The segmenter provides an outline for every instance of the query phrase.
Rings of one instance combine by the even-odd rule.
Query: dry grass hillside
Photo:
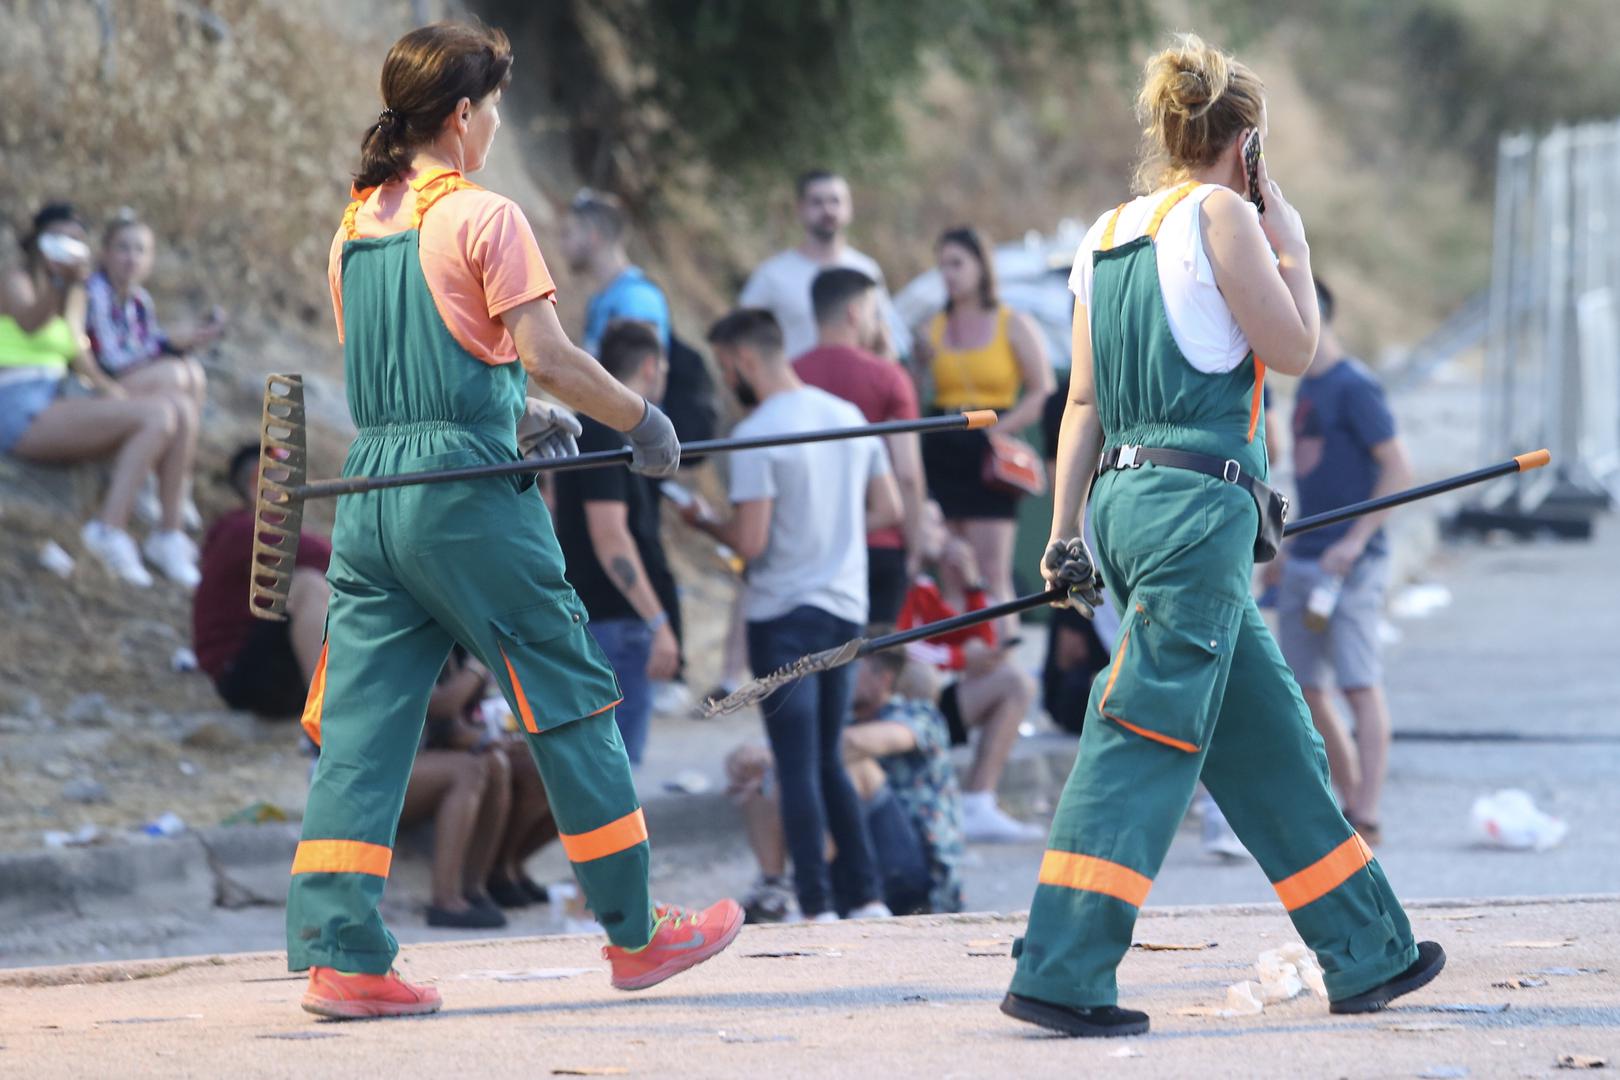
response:
[[[163,319],[178,325],[217,302],[233,312],[233,332],[207,360],[213,379],[203,467],[210,478],[223,452],[255,432],[264,374],[295,369],[312,375],[316,473],[335,469],[344,441],[344,409],[324,278],[327,247],[342,210],[359,135],[378,110],[375,77],[387,44],[407,27],[413,5],[400,0],[332,4],[309,0],[112,0],[105,25],[94,3],[0,3],[0,219],[20,229],[41,200],[71,197],[94,222],[129,204],[155,225],[161,250],[153,289]],[[201,817],[276,789],[286,765],[249,752],[201,749],[204,779],[175,783],[176,740],[212,725],[216,703],[203,679],[169,673],[168,655],[190,637],[187,600],[166,586],[138,596],[120,589],[86,561],[68,584],[36,567],[35,552],[49,538],[72,549],[96,476],[0,466],[0,680],[11,693],[0,698],[0,847],[37,842],[38,830],[145,812],[197,792]],[[1123,197],[1136,140],[1128,105],[1138,56],[1080,64],[1037,53],[1017,80],[983,86],[938,63],[900,105],[903,137],[857,170],[857,242],[879,258],[896,285],[927,266],[940,228],[971,220],[1001,239],[1095,215]],[[1285,26],[1244,51],[1272,88],[1270,161],[1310,224],[1317,261],[1339,288],[1351,338],[1365,350],[1419,336],[1485,279],[1489,209],[1460,158],[1403,154],[1341,126],[1346,100],[1318,104],[1294,62],[1319,47]],[[695,161],[656,203],[658,216],[641,222],[634,253],[670,286],[679,324],[690,338],[729,300],[753,260],[792,240],[789,177],[810,162],[782,162],[780,189],[742,192]],[[555,116],[535,89],[509,97],[502,145],[482,182],[519,200],[548,251],[555,251],[559,212],[576,185]],[[85,690],[106,693],[115,711],[88,743],[52,719]],[[100,775],[113,790],[117,812],[65,805],[56,794],[66,776]],[[700,610],[723,605],[723,582],[703,552],[683,552]],[[715,674],[717,627],[698,615],[698,688]],[[1368,82],[1348,88],[1371,116],[1399,107],[1392,90]],[[578,327],[584,297],[556,257],[565,325]],[[230,501],[220,484],[205,481],[198,494],[206,516]],[[29,720],[26,693],[39,696],[42,718]],[[517,79],[541,83],[520,57]]]

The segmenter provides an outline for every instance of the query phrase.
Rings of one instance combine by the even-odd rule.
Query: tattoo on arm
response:
[[[635,587],[639,579],[634,566],[628,557],[618,554],[611,559],[610,571],[621,589],[627,592]]]

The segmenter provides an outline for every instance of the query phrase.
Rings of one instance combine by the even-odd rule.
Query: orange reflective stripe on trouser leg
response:
[[[1043,857],[1038,879],[1040,883],[1106,895],[1140,908],[1148,896],[1152,883],[1150,878],[1118,863],[1091,856],[1049,849]]]
[[[518,708],[519,717],[526,731],[531,734],[538,734],[539,730],[535,721],[526,695],[515,670],[505,651],[502,647],[500,653],[507,670],[513,690],[514,698]]]
[[[582,834],[560,834],[559,838],[569,862],[582,863],[608,857],[647,841],[648,835],[642,809],[638,809],[608,824]]]
[[[1110,676],[1098,705],[1098,710],[1101,715],[1136,735],[1187,753],[1196,753],[1199,747],[1191,743],[1144,728],[1130,722],[1115,713],[1111,713],[1106,710],[1108,699],[1118,678],[1130,642],[1130,634],[1128,630],[1122,639]]]
[[[313,673],[301,722],[302,727],[309,737],[317,746],[321,745],[321,720],[326,681],[326,674],[328,658],[328,643],[324,642]]]
[[[1251,410],[1247,434],[1247,441],[1253,442],[1259,424],[1264,398],[1264,385],[1267,368],[1257,355],[1254,360],[1255,370],[1255,379],[1252,393]]]
[[[1294,911],[1328,894],[1368,864],[1374,855],[1358,833],[1353,835],[1318,861],[1280,881],[1274,883],[1274,888],[1285,909]]]
[[[393,853],[389,847],[360,841],[328,839],[302,840],[297,847],[291,873],[295,875],[310,873],[352,873],[365,874],[387,878]]]

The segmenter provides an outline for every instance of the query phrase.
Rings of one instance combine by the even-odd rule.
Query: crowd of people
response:
[[[1035,322],[1000,299],[991,244],[970,226],[944,231],[934,248],[947,301],[916,327],[901,322],[876,262],[848,243],[853,200],[844,177],[818,169],[795,184],[802,243],[768,258],[749,276],[733,310],[707,330],[714,367],[676,333],[668,297],[628,255],[628,215],[612,196],[585,190],[571,202],[561,238],[564,258],[590,291],[579,340],[625,388],[664,407],[684,441],[715,436],[724,414],[741,412],[733,436],[778,435],[978,409],[999,411],[995,433],[908,434],[744,452],[719,463],[729,504],[719,513],[683,486],[609,468],[564,473],[545,487],[571,582],[624,697],[614,714],[631,763],[643,761],[657,713],[687,699],[680,588],[665,549],[673,518],[715,539],[747,564],[733,609],[722,688],[875,629],[905,629],[987,607],[1014,595],[1013,551],[1020,501],[1044,489],[1066,400]],[[153,265],[154,232],[128,209],[107,222],[92,253],[89,228],[68,204],[43,207],[0,283],[0,451],[35,462],[108,461],[107,492],[81,534],[84,549],[131,586],[152,585],[147,565],[194,592],[197,661],[227,706],[274,719],[300,716],[319,667],[327,615],[329,542],[309,532],[301,538],[285,624],[255,620],[246,611],[258,447],[242,446],[225,470],[242,503],[213,522],[200,545],[193,485],[207,378],[196,356],[224,333],[218,309],[185,335],[165,333],[144,285]],[[996,795],[1008,758],[1039,703],[1058,727],[1078,733],[1094,681],[1108,671],[1118,617],[1105,606],[1089,619],[1068,608],[1052,612],[1040,680],[1020,661],[1020,621],[1005,617],[797,682],[763,703],[765,741],[737,747],[724,767],[760,869],[746,908],[756,921],[961,910],[963,842],[1039,841],[1044,830],[1005,813]],[[483,929],[505,923],[500,911],[545,899],[523,862],[557,834],[537,767],[500,723],[499,684],[473,658],[457,651],[434,690],[402,817],[436,822],[429,923]],[[1377,625],[1388,580],[1387,544],[1376,516],[1296,540],[1260,583],[1275,600],[1279,639],[1324,740],[1347,817],[1375,844],[1390,722],[1381,687]],[[1316,362],[1298,389],[1291,440],[1301,508],[1307,513],[1401,488],[1411,475],[1377,381],[1324,326]],[[582,417],[579,451],[618,449],[623,435]],[[1243,848],[1218,827],[1208,849],[1241,856]],[[1333,703],[1338,688],[1355,721],[1347,731]],[[136,518],[151,526],[141,545],[129,533]],[[1044,456],[1022,438],[1038,428]],[[950,752],[971,746],[959,773]],[[1325,325],[1332,297],[1318,285]]]

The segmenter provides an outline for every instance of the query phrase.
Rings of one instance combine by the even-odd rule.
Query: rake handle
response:
[[[1550,452],[1543,449],[1516,456],[1510,460],[1378,498],[1364,501],[1304,518],[1285,525],[1284,537],[1333,525],[1352,518],[1380,511],[1515,473],[1531,471],[1551,462]]]
[[[452,469],[399,474],[390,476],[341,478],[303,484],[289,491],[293,500],[307,500],[416,485],[480,479],[530,473],[557,472],[631,464],[634,452],[627,448],[585,453],[569,457],[540,460],[526,459]],[[855,427],[745,438],[698,440],[682,444],[683,457],[903,433],[921,433],[989,427],[996,423],[996,414],[988,409],[944,416],[885,422]]]

